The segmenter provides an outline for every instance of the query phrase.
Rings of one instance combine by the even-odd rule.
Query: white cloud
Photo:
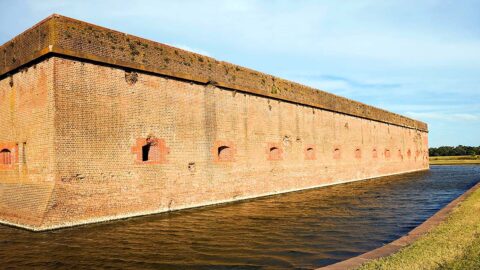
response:
[[[58,13],[175,46],[183,49],[266,72],[296,81],[330,92],[431,123],[432,139],[446,144],[451,141],[457,144],[480,143],[480,137],[467,134],[480,132],[480,80],[478,76],[480,65],[479,1],[396,0],[390,1],[364,0],[324,1],[307,1],[203,0],[165,1],[150,0],[128,1],[121,0],[85,1],[29,0],[8,2],[9,9],[0,16],[0,43],[6,41],[52,13]],[[464,130],[472,130],[456,136],[449,135],[449,129]]]
[[[169,44],[165,43],[165,44],[178,48],[188,51],[200,54],[206,56],[213,57],[210,53],[204,50],[196,48],[192,48],[192,47],[186,45],[176,44]]]
[[[406,115],[416,119],[427,120],[436,120],[457,121],[462,121],[475,122],[480,121],[480,114],[476,114],[460,113],[450,114],[438,112],[407,112]]]

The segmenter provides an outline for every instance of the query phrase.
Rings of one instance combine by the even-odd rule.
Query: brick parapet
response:
[[[0,47],[0,76],[4,76],[17,69],[45,55],[54,54],[77,58],[121,67],[149,72],[205,84],[209,83],[220,87],[305,105],[330,111],[424,131],[428,131],[427,124],[422,122],[342,97],[296,83],[198,54],[98,26],[59,15],[52,15]]]

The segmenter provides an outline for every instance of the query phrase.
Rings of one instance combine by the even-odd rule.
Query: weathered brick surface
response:
[[[126,70],[59,58],[52,58],[55,65],[55,148],[56,186],[45,217],[44,227],[54,227],[148,213],[152,213],[265,195],[306,188],[428,168],[425,139],[428,133],[299,105],[232,91],[138,72],[136,83],[130,84],[125,78]],[[138,154],[132,150],[140,140],[153,137],[162,141],[169,150],[165,154],[165,163],[138,162]],[[396,156],[385,157],[382,153],[387,149],[392,153],[414,151],[421,153],[418,157]],[[233,156],[219,162],[218,149],[223,145],[231,147]],[[280,158],[273,158],[268,151],[274,146],[280,149]],[[314,148],[313,158],[306,158],[306,148]],[[334,149],[341,151],[341,155],[334,159]],[[361,152],[360,158],[356,153],[359,148]],[[379,154],[375,159],[374,148]]]
[[[0,150],[8,149],[15,153],[11,166],[5,167],[0,166],[0,221],[10,223],[27,226],[40,227],[46,206],[50,198],[54,183],[55,175],[54,170],[55,164],[54,155],[55,151],[54,136],[53,79],[53,60],[47,60],[0,80],[0,137]]]
[[[36,58],[48,52],[48,47],[52,42],[53,31],[51,18],[49,17],[14,38],[0,47],[0,76],[1,76],[21,66],[30,62]]]
[[[32,58],[54,53],[136,69],[147,71],[202,83],[211,82],[216,85],[232,89],[288,101],[365,118],[427,131],[427,124],[415,120],[325,92],[256,71],[162,44],[58,15],[53,15],[0,48],[0,75],[10,72],[22,64],[28,63]]]
[[[14,75],[0,77],[0,145],[16,153],[14,163],[0,168],[0,221],[36,229],[45,229],[217,203],[418,170],[428,169],[428,133],[422,123],[339,97],[184,51],[62,17],[55,16],[39,25],[48,25],[48,42],[54,44],[49,50],[57,53],[45,56],[40,62],[13,69],[13,64],[3,65]],[[123,45],[125,55],[112,48]],[[31,35],[32,28],[17,39]],[[102,58],[108,53],[112,64]],[[8,51],[2,61],[11,57]]]

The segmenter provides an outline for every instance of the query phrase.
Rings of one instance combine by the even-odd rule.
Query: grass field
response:
[[[480,164],[480,155],[475,155],[477,156],[440,156],[430,157],[430,165],[459,165],[466,164],[464,165],[473,164]]]
[[[440,269],[480,269],[480,189],[477,189],[451,213],[449,217],[437,227],[411,245],[390,256],[371,261],[358,268],[364,270],[377,269]]]

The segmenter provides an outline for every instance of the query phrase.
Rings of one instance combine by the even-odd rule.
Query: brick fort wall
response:
[[[54,105],[53,74],[53,59],[48,59],[0,80],[0,141],[0,151],[4,158],[0,158],[0,221],[11,224],[35,227],[41,227],[46,208],[55,183]]]
[[[425,123],[361,103],[236,65],[58,15],[52,15],[0,47],[0,214],[0,222],[37,230],[42,230],[244,199],[382,176],[428,169],[428,128]]]
[[[132,73],[122,69],[54,57],[51,61],[55,64],[55,130],[56,183],[52,203],[47,209],[44,227],[55,227],[172,210],[260,196],[368,178],[428,169],[427,133],[416,130],[253,95],[227,90],[211,85],[202,85],[144,73]],[[150,151],[155,152],[148,160],[142,160],[142,147],[147,145],[149,140],[156,142],[150,146]]]

